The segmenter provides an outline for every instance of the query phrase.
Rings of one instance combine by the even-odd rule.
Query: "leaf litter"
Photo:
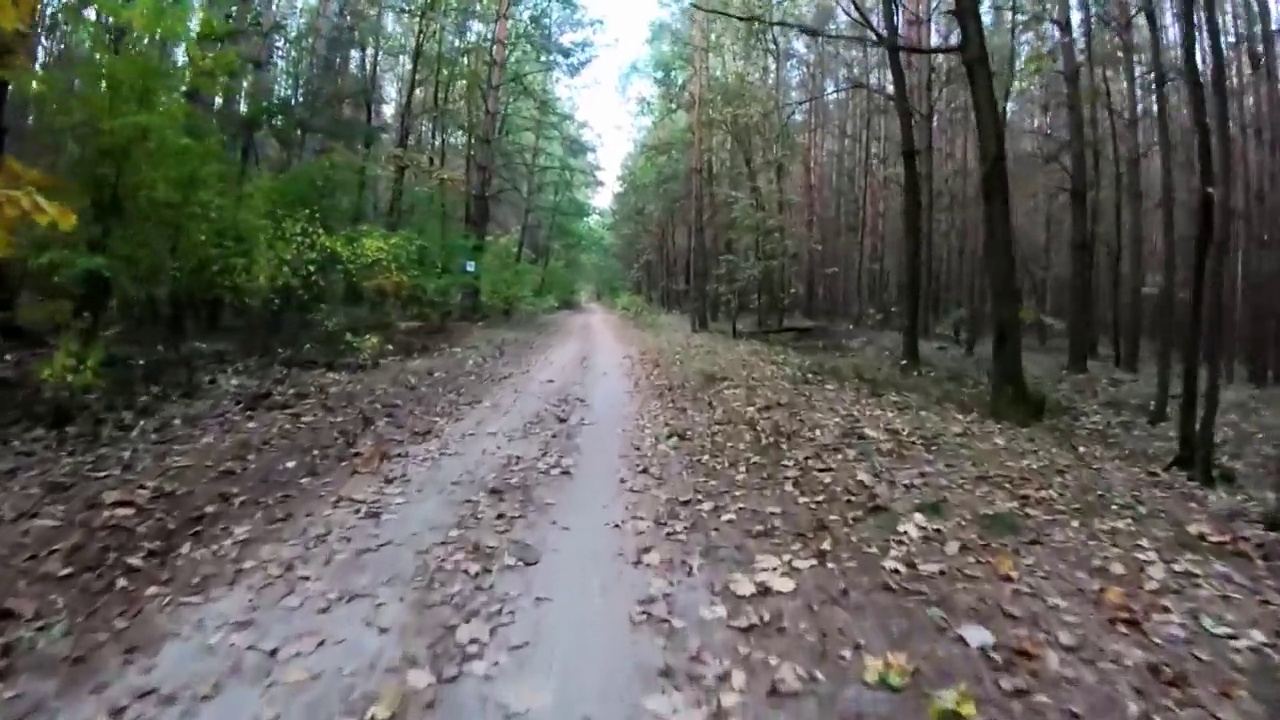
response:
[[[1131,428],[1092,392],[1075,399],[1085,407],[1081,430],[1063,434],[1053,423],[1027,430],[1001,426],[923,393],[832,379],[792,351],[688,332],[660,323],[643,331],[641,365],[650,387],[640,426],[637,493],[654,495],[663,519],[650,533],[665,541],[662,557],[678,564],[680,553],[696,556],[728,619],[697,638],[701,653],[740,674],[743,690],[721,684],[734,708],[812,696],[820,709],[801,718],[1011,718],[1050,715],[1097,718],[1164,717],[1274,718],[1280,698],[1265,678],[1274,675],[1279,599],[1274,571],[1276,545],[1242,514],[1221,513],[1221,497],[1159,471],[1169,439],[1150,440],[1148,453],[1132,451],[1115,432]],[[791,669],[812,668],[813,679],[792,683]]]
[[[318,613],[342,599],[291,593],[289,588],[305,588],[308,576],[300,561],[304,541],[271,542],[287,522],[310,513],[326,520],[335,512],[322,497],[356,515],[377,516],[399,502],[386,470],[393,446],[424,442],[509,369],[510,348],[536,343],[537,330],[493,327],[445,335],[407,336],[396,343],[400,353],[371,366],[344,367],[264,365],[209,366],[207,389],[178,403],[154,402],[151,414],[108,416],[105,428],[72,428],[57,433],[13,427],[3,429],[9,452],[0,463],[8,484],[0,505],[0,554],[16,575],[0,592],[0,681],[47,657],[69,664],[107,658],[114,648],[130,649],[153,637],[149,608],[201,603],[211,591],[247,573],[261,573],[263,598],[288,610],[314,601]],[[226,638],[233,646],[260,650],[279,662],[305,657],[326,642],[322,634],[304,636],[282,647],[256,648],[254,640],[237,631]],[[311,675],[294,665],[277,676],[282,683],[302,683]],[[315,522],[306,543],[329,533]]]

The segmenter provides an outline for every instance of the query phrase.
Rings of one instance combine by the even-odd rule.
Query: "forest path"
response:
[[[627,516],[622,484],[632,409],[629,355],[615,318],[596,307],[561,317],[544,354],[526,359],[524,371],[495,388],[483,402],[426,445],[383,449],[387,461],[350,480],[329,508],[298,521],[279,542],[264,545],[232,586],[201,601],[178,606],[163,617],[167,637],[131,664],[103,663],[82,691],[70,692],[50,682],[26,689],[48,699],[29,716],[83,720],[102,717],[174,719],[276,718],[280,720],[332,718],[606,718],[624,720],[639,712],[646,686],[657,683],[657,647],[633,628],[629,615],[645,590],[645,579],[627,558],[634,555],[621,529]]]

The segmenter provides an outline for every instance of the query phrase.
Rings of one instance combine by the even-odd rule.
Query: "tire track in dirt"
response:
[[[534,566],[497,576],[493,594],[504,599],[499,618],[492,624],[505,626],[483,652],[498,665],[462,678],[443,692],[433,717],[483,720],[516,717],[545,720],[583,719],[626,720],[645,717],[642,700],[656,683],[661,659],[656,645],[631,624],[631,611],[647,592],[645,574],[627,560],[635,552],[620,529],[628,517],[621,479],[630,465],[626,460],[633,414],[628,355],[611,315],[593,308],[578,317],[580,337],[586,338],[576,422],[581,428],[571,448],[572,472],[568,481],[546,491],[551,510],[531,520],[527,537],[542,550]]]

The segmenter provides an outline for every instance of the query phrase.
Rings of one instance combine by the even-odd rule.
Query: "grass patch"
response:
[[[917,502],[913,510],[920,513],[931,520],[938,521],[944,520],[947,515],[947,504],[945,499],[931,499]]]
[[[866,522],[869,526],[872,533],[879,539],[887,538],[896,532],[901,518],[900,513],[891,509],[882,509],[873,512],[866,518]]]
[[[809,382],[833,381],[845,384],[859,384],[875,395],[904,394],[914,396],[932,403],[952,407],[965,412],[985,412],[987,403],[986,387],[975,382],[966,374],[955,369],[926,362],[918,371],[906,372],[887,358],[871,358],[854,354],[842,354],[821,350],[796,351],[798,369],[809,377]]]
[[[1005,539],[1017,537],[1022,533],[1023,525],[1021,518],[1017,513],[1010,511],[994,511],[980,514],[977,519],[977,526],[982,533],[990,538]]]

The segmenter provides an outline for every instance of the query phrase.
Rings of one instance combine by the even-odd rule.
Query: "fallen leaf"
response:
[[[385,452],[380,443],[374,442],[360,451],[355,461],[354,466],[355,472],[362,474],[369,474],[375,472],[384,460]]]
[[[197,694],[198,699],[202,701],[208,701],[217,695],[219,690],[219,682],[215,679],[201,686]]]
[[[455,632],[455,640],[458,645],[465,645],[475,642],[486,645],[489,641],[491,630],[488,624],[478,617],[458,626]]]
[[[1218,622],[1208,615],[1203,613],[1198,615],[1198,621],[1201,627],[1207,632],[1215,637],[1224,638],[1234,638],[1237,634],[1234,629]]]
[[[788,594],[794,591],[797,587],[797,583],[789,577],[775,572],[758,573],[755,578],[756,583],[764,586],[774,593],[783,594]]]
[[[1005,581],[1013,582],[1018,580],[1020,576],[1013,558],[1007,554],[1000,554],[992,561],[998,578]]]
[[[1010,695],[1024,695],[1030,692],[1030,686],[1024,678],[1005,675],[1001,675],[996,680],[997,687],[1003,692]]]
[[[896,574],[901,574],[906,571],[906,567],[898,560],[890,558],[885,558],[880,564],[885,571]]]
[[[698,614],[704,619],[710,621],[725,619],[728,615],[727,609],[722,604],[713,602],[714,603],[701,607]]]
[[[874,686],[878,684],[881,676],[884,671],[885,662],[882,657],[872,655],[863,653],[863,668],[862,679],[865,684]]]
[[[732,573],[728,579],[728,589],[737,597],[744,598],[752,596],[756,594],[757,590],[755,582],[745,575],[738,573]]]
[[[767,571],[776,570],[780,568],[782,564],[780,559],[776,556],[767,554],[762,554],[756,556],[753,566],[755,570]]]
[[[924,563],[917,565],[917,571],[924,575],[933,577],[941,575],[946,572],[946,565],[942,563]]]
[[[296,684],[309,681],[313,678],[313,674],[304,668],[295,665],[289,668],[282,674],[280,682],[283,684]]]
[[[978,712],[975,699],[972,693],[963,682],[955,686],[937,692],[932,695],[929,710],[929,720],[973,720],[977,718]]]
[[[958,627],[956,631],[970,648],[980,650],[984,650],[993,647],[996,641],[994,634],[984,626],[972,623],[968,623]]]
[[[1218,531],[1210,527],[1207,523],[1199,522],[1188,524],[1185,528],[1188,533],[1210,544],[1227,544],[1231,542],[1233,538],[1231,534]]]
[[[1045,645],[1038,640],[1028,635],[1022,635],[1017,638],[1012,646],[1015,653],[1027,659],[1034,660],[1040,659],[1045,654]]]
[[[902,691],[908,684],[915,670],[915,666],[909,662],[905,653],[895,652],[889,652],[880,657],[864,653],[863,660],[864,666],[862,678],[867,685],[884,688],[896,692]]]
[[[528,566],[537,565],[540,561],[542,555],[541,551],[530,543],[518,540],[511,540],[507,547],[507,556],[518,563]]]
[[[739,693],[745,692],[747,685],[747,676],[744,670],[734,667],[729,674],[729,685],[731,689]]]
[[[804,672],[795,662],[784,661],[779,666],[773,678],[772,689],[775,694],[787,696],[799,694],[805,687],[804,678]]]
[[[734,616],[728,620],[727,625],[731,628],[742,631],[748,631],[762,625],[768,621],[767,613],[762,613],[750,606],[746,606],[740,614]]]
[[[718,693],[718,699],[720,708],[726,710],[731,710],[740,706],[744,699],[742,693],[731,690],[721,689]]]
[[[1104,605],[1114,608],[1128,608],[1128,602],[1124,589],[1114,586],[1108,586],[1101,591],[1101,598]]]
[[[1058,644],[1063,648],[1069,650],[1073,650],[1079,647],[1079,641],[1075,635],[1065,630],[1060,630],[1055,633],[1055,638]]]
[[[421,691],[437,685],[437,680],[433,672],[428,668],[423,667],[409,670],[406,674],[405,683],[408,688],[415,691]]]
[[[364,713],[364,720],[392,720],[399,709],[403,700],[405,689],[401,684],[388,684],[383,687],[376,702]]]

